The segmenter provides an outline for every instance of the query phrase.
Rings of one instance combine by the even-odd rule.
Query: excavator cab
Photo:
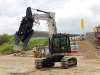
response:
[[[32,50],[34,51],[33,54],[35,57],[41,57],[39,58],[43,57],[45,57],[56,54],[60,55],[58,54],[62,54],[65,53],[63,54],[70,53],[71,53],[70,41],[69,36],[68,34],[52,34],[54,35],[50,38],[49,43],[49,49],[48,46],[43,45],[39,44],[41,45],[36,45],[36,47]]]
[[[61,53],[71,53],[70,42],[69,35],[67,34],[54,34],[52,37],[52,42],[51,46],[52,54]]]

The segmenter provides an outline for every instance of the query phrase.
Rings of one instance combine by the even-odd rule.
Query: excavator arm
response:
[[[28,7],[26,11],[26,16],[22,18],[22,20],[20,24],[19,30],[16,32],[14,36],[15,36],[15,43],[13,47],[13,50],[18,51],[20,51],[25,50],[26,46],[27,46],[28,42],[34,33],[34,30],[32,28],[34,23],[38,23],[38,20],[46,20],[48,25],[49,33],[49,37],[52,37],[53,34],[57,34],[57,31],[55,19],[55,13],[51,12],[48,12],[37,9],[33,9],[35,10],[43,13],[45,14],[32,14],[31,8],[32,9],[34,8]],[[19,46],[19,43],[20,41],[23,42],[22,46]]]
[[[33,9],[35,10],[43,13],[45,14],[36,14],[38,13],[34,14],[33,15],[34,19],[42,20],[46,20],[48,25],[49,35],[50,39],[51,38],[53,34],[57,34],[57,29],[55,19],[55,13],[53,12],[48,12],[41,10],[37,9]]]

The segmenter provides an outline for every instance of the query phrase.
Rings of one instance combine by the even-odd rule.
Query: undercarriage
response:
[[[50,68],[54,67],[56,62],[61,62],[61,68],[64,69],[68,69],[69,67],[73,67],[77,66],[77,58],[73,57],[66,57],[60,56],[58,57],[57,55],[56,60],[54,57],[48,58],[50,57],[44,58],[39,58],[35,60],[35,68],[38,69],[46,68]]]

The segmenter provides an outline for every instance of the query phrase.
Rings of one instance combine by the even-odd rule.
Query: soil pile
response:
[[[89,50],[83,57],[82,59],[85,60],[91,60],[100,59],[99,54],[98,56],[97,52],[92,51],[94,50]]]
[[[78,41],[77,44],[79,48],[78,51],[83,53],[87,53],[90,49],[91,50],[95,52],[97,52],[97,50],[93,44],[88,40],[84,40],[86,41]]]

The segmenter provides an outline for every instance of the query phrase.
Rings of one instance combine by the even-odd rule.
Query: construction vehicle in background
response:
[[[40,58],[37,58],[35,61],[35,68],[38,69],[52,67],[54,67],[56,61],[57,62],[61,62],[61,68],[68,68],[72,66],[77,66],[77,58],[73,57],[64,57],[67,56],[71,56],[71,52],[70,39],[68,34],[65,34],[57,33],[57,31],[55,19],[55,13],[51,12],[48,12],[37,9],[33,9],[35,10],[43,13],[45,14],[32,14],[31,8],[32,9],[34,8],[28,7],[26,12],[26,16],[24,17],[23,18],[20,25],[19,29],[15,34],[15,43],[13,48],[15,51],[20,50],[20,51],[24,51],[30,38],[31,38],[34,32],[32,28],[33,24],[35,23],[39,23],[38,19],[39,20],[46,20],[47,22],[49,31],[48,46],[45,46],[44,56],[40,56]],[[21,40],[23,43],[22,47],[18,46],[18,45]]]
[[[43,57],[45,53],[45,45],[41,44],[37,44],[36,47],[33,48],[33,56],[39,58]]]
[[[95,45],[97,49],[100,49],[100,25],[99,25],[97,26],[96,26],[93,28],[95,40],[94,41]]]
[[[97,26],[93,28],[95,38],[98,39],[100,39],[100,25]]]

